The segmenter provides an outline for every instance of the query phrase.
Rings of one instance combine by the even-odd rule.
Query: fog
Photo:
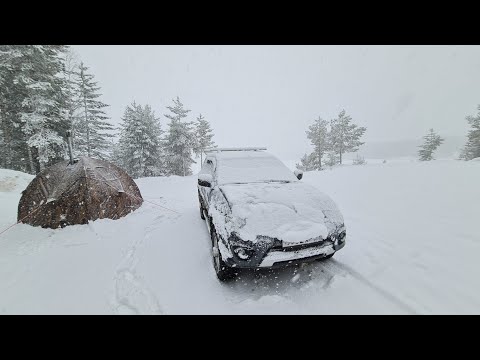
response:
[[[431,126],[442,136],[465,136],[468,127],[464,116],[475,113],[480,100],[478,85],[480,81],[480,46],[220,46],[116,46],[108,45],[80,46],[76,45],[71,47],[91,70],[102,89],[102,100],[111,106],[106,110],[114,124],[118,124],[126,106],[133,101],[143,104],[150,104],[160,118],[164,130],[166,129],[165,108],[177,94],[187,108],[192,110],[190,120],[194,120],[200,113],[210,122],[215,134],[214,141],[221,146],[265,146],[283,159],[295,159],[311,149],[304,130],[319,116],[329,121],[344,108],[358,125],[368,127],[363,140],[369,144],[420,139]]]

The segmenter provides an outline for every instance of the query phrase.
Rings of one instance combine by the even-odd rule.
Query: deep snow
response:
[[[136,180],[145,199],[180,212],[173,213],[146,202],[138,210],[119,220],[98,220],[87,225],[78,225],[56,230],[36,228],[21,223],[0,236],[0,313],[54,313],[187,314],[247,313],[262,314],[415,313],[480,313],[480,289],[477,284],[480,273],[480,232],[478,226],[478,205],[480,201],[480,162],[470,161],[439,160],[423,163],[408,161],[372,163],[362,166],[344,166],[320,172],[306,172],[302,181],[317,187],[332,198],[343,213],[347,230],[347,244],[332,259],[283,270],[242,273],[238,281],[231,284],[222,284],[216,279],[212,264],[206,227],[199,215],[195,176],[188,177],[148,178]],[[32,177],[28,175],[0,169],[0,231],[15,221],[20,192]]]

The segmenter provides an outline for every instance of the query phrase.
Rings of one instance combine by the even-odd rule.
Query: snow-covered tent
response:
[[[77,162],[63,161],[45,169],[36,176],[22,193],[18,208],[18,220],[29,225],[56,228],[76,224],[86,224],[90,220],[105,218],[116,219],[124,216],[140,207],[143,201],[140,191],[131,177],[120,168],[106,161],[85,157],[81,157]]]

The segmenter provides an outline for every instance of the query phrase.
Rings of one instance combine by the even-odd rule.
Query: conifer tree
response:
[[[78,69],[75,73],[76,77],[74,81],[77,100],[74,102],[76,110],[74,118],[73,130],[74,138],[74,144],[76,153],[90,157],[94,157],[104,159],[108,157],[108,152],[110,148],[109,138],[113,137],[112,131],[114,130],[113,126],[107,121],[108,118],[103,109],[108,106],[97,99],[102,95],[99,92],[100,89],[94,80],[94,76],[88,72],[88,68],[81,62]]]
[[[31,174],[41,170],[51,162],[61,160],[64,156],[64,133],[69,129],[68,118],[66,114],[66,99],[64,91],[65,85],[65,80],[61,75],[64,69],[63,54],[66,50],[66,46],[58,45],[36,45],[32,46],[24,46],[18,49],[22,54],[20,69],[17,80],[24,91],[24,96],[21,102],[20,116],[21,128],[26,144],[29,165]],[[38,169],[34,164],[38,163]]]
[[[195,126],[195,136],[194,152],[196,156],[200,155],[201,159],[201,163],[203,163],[203,154],[204,150],[210,148],[215,147],[215,143],[212,139],[214,135],[213,136],[213,131],[210,126],[209,122],[203,118],[201,114],[200,114],[196,121]]]
[[[467,116],[467,120],[471,128],[468,133],[467,138],[467,142],[464,147],[462,151],[461,157],[465,160],[470,160],[475,158],[480,157],[480,104],[478,107],[479,113],[475,116]]]
[[[26,162],[27,154],[27,147],[24,132],[23,134],[21,119],[22,102],[25,97],[27,92],[24,81],[25,73],[29,68],[25,54],[25,45],[0,45],[0,122],[2,142],[1,157],[2,166],[6,168],[27,172],[31,172],[32,166]]]
[[[309,171],[316,170],[316,156],[314,153],[308,154],[310,155],[304,154],[304,155],[301,159],[300,163],[296,163],[296,168],[305,171]]]
[[[173,100],[173,106],[167,106],[171,113],[164,116],[170,120],[166,136],[164,142],[164,148],[166,159],[166,166],[167,174],[170,175],[187,176],[192,174],[191,165],[196,162],[192,159],[192,152],[195,145],[194,135],[192,130],[192,126],[191,122],[183,121],[191,110],[184,109],[184,105],[180,101],[178,95],[177,98]]]
[[[435,133],[433,129],[430,129],[428,134],[423,137],[424,143],[420,146],[420,150],[418,152],[420,162],[421,161],[428,161],[433,160],[433,152],[442,144],[444,140],[439,135]]]
[[[315,170],[322,170],[322,159],[325,153],[325,152],[329,150],[329,144],[328,131],[327,127],[328,123],[327,121],[323,120],[319,117],[309,128],[306,132],[308,140],[309,138],[314,148],[313,154],[312,152],[311,164]]]
[[[77,111],[81,106],[80,101],[78,87],[77,89],[76,77],[77,69],[79,68],[80,64],[78,57],[74,51],[70,49],[68,49],[65,54],[65,66],[64,70],[65,86],[64,92],[66,96],[66,108],[67,112],[68,122],[73,135],[75,132],[73,128],[74,126],[75,115]]]
[[[332,150],[328,150],[326,154],[326,159],[325,163],[326,165],[331,167],[336,165],[339,164],[339,155]]]
[[[346,114],[345,110],[342,110],[339,115],[338,118],[331,120],[330,140],[331,150],[338,155],[340,164],[342,164],[342,156],[346,153],[358,151],[360,145],[365,144],[359,140],[364,134],[367,128],[358,126],[352,123],[352,118]]]
[[[122,120],[121,129],[121,133],[118,145],[115,151],[115,161],[121,165],[133,178],[163,175],[164,173],[162,160],[161,139],[162,133],[159,122],[154,113],[149,105],[143,107],[134,102],[129,106],[127,106]]]

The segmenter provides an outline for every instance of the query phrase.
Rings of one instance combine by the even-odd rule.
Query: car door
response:
[[[210,202],[211,195],[212,189],[214,187],[215,179],[215,174],[216,162],[214,157],[206,157],[206,158],[202,167],[201,172],[202,173],[206,173],[211,175],[213,179],[212,186],[212,187],[209,187],[199,186],[200,191],[206,207],[208,209]]]

